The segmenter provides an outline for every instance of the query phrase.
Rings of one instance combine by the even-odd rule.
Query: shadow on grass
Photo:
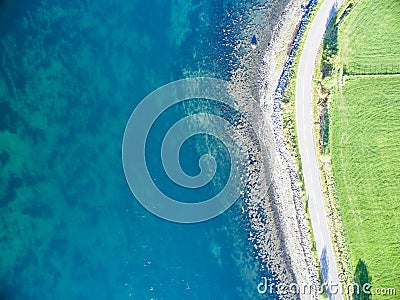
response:
[[[322,78],[324,78],[332,75],[335,57],[338,52],[338,30],[337,15],[335,14],[332,19],[327,29],[323,42],[322,62],[321,66]]]
[[[366,265],[363,260],[360,259],[357,264],[354,275],[354,282],[360,287],[359,291],[354,290],[353,295],[353,299],[356,300],[367,300],[371,299],[371,294],[365,293],[365,291],[363,288],[365,284],[370,284],[371,282],[371,276],[369,276],[368,270]]]

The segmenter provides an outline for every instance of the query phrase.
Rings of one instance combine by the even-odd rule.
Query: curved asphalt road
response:
[[[309,31],[300,60],[298,71],[296,94],[296,119],[298,140],[303,172],[306,191],[309,203],[308,203],[318,256],[321,264],[321,270],[325,284],[332,282],[340,285],[336,259],[334,255],[332,243],[327,221],[326,213],[321,185],[320,176],[317,160],[314,137],[313,122],[313,108],[312,104],[313,92],[313,78],[318,51],[322,41],[324,33],[331,19],[336,12],[336,8],[342,4],[343,0],[325,0],[318,11]],[[328,293],[330,299],[341,300],[345,298],[341,292],[335,292],[335,286],[329,284],[331,290]]]

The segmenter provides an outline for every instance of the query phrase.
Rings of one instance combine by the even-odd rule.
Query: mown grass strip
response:
[[[391,74],[400,73],[400,49],[399,45],[400,37],[400,2],[397,0],[385,0],[379,1],[361,0],[355,6],[348,17],[346,17],[339,33],[340,47],[342,53],[341,58],[344,68],[345,74]]]

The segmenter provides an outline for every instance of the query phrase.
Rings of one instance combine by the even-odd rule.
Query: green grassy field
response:
[[[343,91],[343,96],[336,99],[332,111],[331,143],[333,167],[345,230],[350,249],[351,258],[354,268],[360,258],[366,263],[374,287],[396,287],[400,293],[400,149],[400,77],[353,77],[347,78]]]
[[[383,296],[375,294],[371,299],[400,299],[400,76],[374,76],[373,73],[400,73],[400,0],[373,1],[369,0],[361,0],[339,26],[338,37],[339,56],[336,62],[337,70],[346,65],[347,74],[369,74],[373,76],[344,76],[343,81],[339,77],[334,80],[341,83],[336,86],[330,109],[330,152],[332,159],[332,164],[347,241],[349,245],[352,264],[354,269],[360,260],[364,261],[373,284],[372,293],[376,292],[374,288],[396,288],[397,295]],[[385,65],[395,67],[386,72]]]
[[[400,66],[400,49],[399,45],[400,37],[400,0],[384,0],[380,1],[360,0],[341,26],[339,33],[340,47],[342,52],[347,54],[342,56],[343,62],[346,66],[346,72],[350,74],[398,73]]]

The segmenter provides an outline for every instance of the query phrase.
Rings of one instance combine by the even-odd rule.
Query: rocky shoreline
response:
[[[277,14],[271,16],[263,27],[258,28],[255,36],[258,37],[256,49],[244,56],[233,76],[234,91],[243,101],[239,105],[242,111],[257,111],[251,107],[254,102],[248,101],[250,97],[257,100],[263,111],[263,115],[256,120],[259,131],[265,133],[265,126],[271,126],[273,134],[272,141],[274,146],[273,163],[270,162],[271,155],[260,151],[249,146],[244,146],[246,152],[251,154],[252,160],[246,165],[247,173],[245,177],[248,193],[245,198],[246,209],[245,213],[250,224],[249,240],[253,243],[255,255],[261,260],[261,274],[270,273],[275,279],[274,284],[280,284],[283,289],[276,291],[281,299],[317,299],[318,287],[318,277],[314,258],[311,250],[310,233],[306,223],[305,210],[297,181],[298,176],[295,164],[285,144],[282,132],[282,118],[279,111],[283,92],[288,82],[290,69],[310,12],[317,2],[313,0],[306,2],[293,0],[289,1],[272,4],[272,10]],[[305,293],[288,293],[288,288],[294,285],[300,287],[310,287],[313,291]],[[266,146],[271,145],[271,137],[264,137],[260,142]],[[272,174],[272,183],[265,179],[270,167]],[[271,24],[275,24],[273,32],[270,32]],[[247,46],[243,44],[237,47]]]

